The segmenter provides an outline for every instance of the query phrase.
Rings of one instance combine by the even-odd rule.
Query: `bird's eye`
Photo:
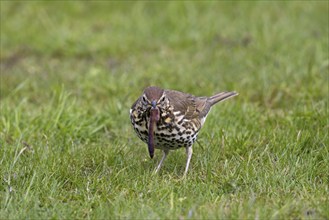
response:
[[[142,96],[142,100],[143,102],[147,102],[147,101],[145,97],[146,96]]]
[[[165,97],[163,96],[160,100],[160,102],[164,102],[165,101]]]

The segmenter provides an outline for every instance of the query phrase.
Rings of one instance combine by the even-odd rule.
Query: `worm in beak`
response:
[[[152,106],[150,110],[150,118],[148,132],[148,148],[150,157],[153,158],[154,154],[154,127],[159,120],[160,116],[159,114],[159,110],[156,106],[156,101],[153,100],[151,103]]]

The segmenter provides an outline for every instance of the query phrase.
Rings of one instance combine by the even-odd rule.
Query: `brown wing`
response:
[[[197,109],[196,107],[196,112],[198,112],[198,118],[200,119],[206,116],[209,112],[211,107],[211,103],[208,101],[208,97],[196,97],[196,103]]]
[[[209,102],[207,102],[207,97],[196,97],[190,94],[183,93],[178,91],[170,90],[166,90],[165,92],[170,102],[174,107],[174,112],[180,111],[182,115],[183,114],[185,119],[189,119],[189,120],[197,118],[203,118],[209,111],[211,106]]]

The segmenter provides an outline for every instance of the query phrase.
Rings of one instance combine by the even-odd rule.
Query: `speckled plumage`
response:
[[[210,97],[197,97],[190,94],[172,90],[166,90],[156,87],[147,87],[141,97],[139,97],[130,109],[130,119],[135,131],[140,139],[147,143],[148,143],[149,137],[150,110],[152,107],[152,101],[157,104],[155,108],[159,109],[159,121],[157,121],[154,131],[154,144],[155,148],[164,150],[164,155],[159,164],[156,170],[157,172],[160,168],[163,161],[170,150],[174,150],[185,146],[188,157],[185,171],[185,175],[188,169],[189,163],[192,153],[192,145],[196,140],[198,133],[202,127],[211,108],[215,104],[226,99],[237,95],[237,92],[222,92]]]

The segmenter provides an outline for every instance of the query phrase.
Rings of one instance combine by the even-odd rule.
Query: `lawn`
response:
[[[0,219],[99,219],[104,218],[123,219],[329,219],[329,116],[328,112],[329,54],[329,5],[328,1],[254,2],[247,1],[233,2],[187,2],[121,2],[1,1],[1,18],[0,161]],[[194,152],[187,177],[182,179],[186,158],[184,149],[171,152],[157,176],[152,173],[163,152],[157,150],[152,160],[148,157],[147,147],[135,134],[130,123],[129,108],[149,84],[207,97],[219,91],[238,91],[239,96],[217,105],[212,110],[193,148]]]

